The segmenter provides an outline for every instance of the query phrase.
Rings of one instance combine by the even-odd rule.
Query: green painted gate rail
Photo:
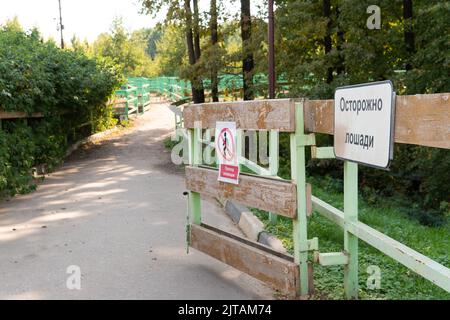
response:
[[[304,295],[309,292],[307,277],[307,266],[309,262],[319,263],[324,266],[337,265],[344,265],[344,285],[346,297],[350,299],[358,297],[358,241],[361,240],[450,293],[450,269],[363,223],[358,220],[358,164],[344,160],[344,211],[339,210],[319,198],[311,196],[312,209],[343,228],[344,240],[342,252],[320,252],[320,239],[307,237],[307,206],[309,197],[306,186],[305,148],[311,148],[312,157],[322,159],[334,158],[333,146],[316,146],[315,133],[333,134],[334,100],[295,100],[295,112],[291,113],[294,130],[290,133],[291,175],[297,186],[297,216],[293,220],[294,255],[300,271],[298,294]],[[394,139],[395,143],[411,144],[437,148],[450,149],[450,93],[433,94],[396,97],[396,119]],[[201,121],[205,128],[214,127],[213,121],[237,121],[239,151],[242,144],[241,116],[230,117],[235,107],[260,111],[256,116],[261,123],[269,123],[271,118],[272,107],[281,100],[262,100],[254,102],[243,102],[190,105],[185,105],[183,115],[184,130],[188,130],[189,162],[192,166],[202,166],[203,143],[208,148],[213,148],[214,144],[207,139],[202,139],[202,128],[194,125],[195,121]],[[240,155],[240,164],[244,164],[258,175],[275,175],[278,164],[278,147],[272,149],[269,169],[261,167]],[[200,224],[200,197],[198,193],[190,191],[189,203],[190,220],[195,224]],[[273,147],[278,143],[276,128],[270,127],[269,145]],[[266,105],[266,110],[255,109],[255,103]],[[313,252],[312,261],[308,260],[308,252]],[[256,124],[252,130],[262,130]],[[219,108],[225,111],[214,114]]]

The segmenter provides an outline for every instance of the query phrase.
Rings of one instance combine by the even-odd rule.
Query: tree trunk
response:
[[[217,10],[217,5],[216,0],[211,0],[210,5],[210,13],[211,17],[210,18],[211,44],[214,48],[217,44],[218,40],[218,33]],[[213,102],[219,102],[218,83],[218,79],[217,62],[215,56],[212,63],[211,74],[211,93]]]
[[[339,19],[340,11],[338,6],[336,6],[336,15],[337,35],[337,43],[336,48],[338,52],[338,60],[336,70],[337,74],[339,75],[345,72],[345,66],[344,59],[342,51],[342,47],[345,41],[344,37],[344,33]]]
[[[323,12],[324,16],[328,19],[326,31],[326,34],[324,38],[324,44],[325,54],[326,56],[330,53],[332,49],[331,30],[332,26],[331,13],[331,0],[323,0]],[[333,81],[333,69],[331,65],[328,67],[327,72],[326,83],[329,84]]]
[[[241,0],[241,34],[243,50],[243,78],[244,100],[254,100],[253,77],[253,70],[254,66],[253,55],[250,42],[251,40],[251,21],[250,4],[250,0]]]
[[[412,70],[412,65],[411,58],[415,50],[415,37],[411,24],[413,16],[413,5],[412,0],[403,0],[403,7],[404,29],[404,38],[406,50],[408,55],[407,60],[406,67],[405,65],[406,70]]]
[[[275,32],[274,13],[274,0],[269,0],[268,3],[269,8],[268,9],[269,14],[268,31],[268,65],[269,95],[269,99],[275,99],[276,84],[275,63],[275,41],[274,36]]]
[[[184,3],[185,14],[186,26],[185,25],[186,40],[188,53],[189,63],[190,65],[194,65],[196,61],[195,56],[193,41],[192,24],[192,16],[190,6],[190,0],[185,0]],[[196,91],[193,85],[192,86],[192,96],[194,103],[197,99],[197,96]]]
[[[200,36],[199,19],[198,0],[193,0],[193,7],[194,11],[193,18],[193,22],[194,42],[194,48],[196,60],[197,61],[199,60],[201,55],[200,46]]]
[[[196,55],[194,47],[194,42],[192,28],[192,13],[190,5],[190,0],[184,0],[184,4],[186,25],[186,39],[188,52],[189,62],[190,66],[194,65],[197,61]],[[203,86],[201,81],[196,74],[191,77],[192,97],[194,103],[204,103],[204,93]]]

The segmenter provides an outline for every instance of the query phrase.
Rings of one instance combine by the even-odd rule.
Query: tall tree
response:
[[[17,16],[15,16],[11,19],[6,20],[5,24],[4,25],[5,30],[16,32],[22,32],[23,30],[23,29]]]
[[[275,61],[275,32],[274,9],[274,0],[268,0],[268,20],[269,18],[268,25],[268,69],[269,91],[268,93],[269,99],[274,99],[275,97],[276,78]]]
[[[200,24],[198,4],[198,0],[193,0],[193,7],[194,11],[192,24],[193,23],[194,44],[195,64],[199,62],[201,56],[200,39]],[[197,97],[196,101],[194,100],[195,103],[201,103],[205,102],[205,98],[204,91],[203,82],[201,78],[198,74],[195,74],[194,79],[194,84]]]
[[[198,73],[195,69],[197,63],[200,56],[200,49],[199,38],[197,47],[194,43],[195,31],[195,26],[199,24],[198,20],[198,5],[197,0],[194,0],[194,9],[197,13],[194,17],[195,21],[193,21],[193,14],[191,8],[191,0],[139,0],[142,6],[142,13],[151,14],[154,16],[166,6],[167,10],[166,23],[171,22],[178,22],[183,21],[185,26],[186,46],[190,65],[193,69],[188,72],[188,77],[191,82],[192,88],[192,95],[194,103],[200,103],[204,102],[204,91],[202,81]]]
[[[200,41],[200,21],[199,17],[198,0],[192,0],[193,2],[193,11],[194,9],[193,16],[193,23],[194,43],[194,48],[196,60],[197,61],[199,60],[201,56]]]
[[[411,70],[412,68],[411,60],[413,55],[415,51],[415,44],[414,33],[412,29],[412,23],[411,23],[413,16],[413,5],[412,0],[403,0],[403,8],[404,30],[404,36],[405,46],[407,54],[406,70]]]
[[[323,0],[323,12],[324,16],[327,20],[326,33],[323,42],[324,42],[324,46],[325,54],[327,55],[331,52],[332,48],[331,31],[332,24],[331,13],[331,0]],[[330,84],[333,80],[333,69],[331,65],[331,63],[327,70],[326,83]]]
[[[254,100],[253,75],[254,63],[251,43],[251,21],[250,0],[241,0],[241,18],[240,22],[241,28],[242,47],[243,55],[243,63],[242,67],[243,73],[243,80],[244,100]]]
[[[190,5],[190,0],[184,0],[185,20],[186,24],[185,25],[186,40],[188,53],[189,63],[191,66],[195,65],[197,60],[194,46],[193,25],[192,17],[192,13]],[[192,95],[194,103],[200,103],[204,102],[204,94],[202,95],[203,90],[199,88],[199,84],[198,77],[194,75],[191,80],[192,80]]]
[[[156,28],[152,29],[146,29],[147,46],[146,51],[150,56],[153,61],[156,57],[157,51],[157,42],[161,39],[162,33],[160,29]]]
[[[210,0],[210,23],[211,41],[211,45],[214,49],[218,42],[218,29],[217,4],[216,0]],[[218,76],[217,63],[213,60],[211,71],[211,94],[213,102],[219,102],[218,83]]]
[[[343,51],[343,45],[345,41],[344,36],[344,32],[342,26],[340,22],[340,9],[338,5],[336,5],[336,16],[337,34],[336,47],[338,55],[338,57],[336,69],[338,75],[342,74],[345,70],[344,59],[342,49]]]

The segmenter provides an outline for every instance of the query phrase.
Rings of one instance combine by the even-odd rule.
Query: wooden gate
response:
[[[311,293],[313,289],[312,280],[312,264],[308,262],[308,251],[310,247],[307,237],[306,228],[307,210],[311,197],[305,182],[305,146],[312,144],[313,136],[303,134],[303,107],[291,99],[252,101],[221,103],[210,103],[186,106],[183,111],[184,127],[189,130],[189,165],[186,169],[186,185],[189,191],[189,209],[192,220],[190,243],[192,247],[252,276],[265,282],[283,293],[291,295]],[[235,121],[237,130],[261,130],[279,132],[289,132],[291,136],[292,181],[241,173],[238,185],[217,181],[218,173],[216,168],[202,166],[202,142],[201,137],[202,129],[215,128],[217,121]],[[200,194],[232,200],[251,207],[269,211],[293,219],[296,253],[293,257],[272,250],[260,244],[225,232],[201,222]]]

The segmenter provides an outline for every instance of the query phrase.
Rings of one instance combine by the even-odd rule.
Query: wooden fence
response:
[[[349,298],[356,298],[358,294],[358,238],[450,293],[450,269],[374,229],[358,220],[358,165],[344,160],[344,211],[339,210],[308,192],[306,182],[305,149],[310,146],[312,156],[318,158],[334,158],[333,147],[316,147],[315,133],[333,134],[334,100],[305,100],[281,99],[238,102],[210,103],[184,106],[182,123],[188,131],[190,165],[186,169],[186,185],[189,190],[189,211],[192,219],[191,234],[191,246],[256,277],[283,291],[303,295],[312,292],[312,275],[311,262],[323,265],[343,265],[345,294]],[[242,130],[270,130],[272,148],[278,153],[278,148],[274,148],[280,131],[290,133],[291,169],[292,180],[262,177],[268,170],[253,163],[250,167],[257,175],[241,175],[239,185],[217,182],[217,169],[204,166],[202,162],[203,142],[211,147],[210,143],[201,139],[202,129],[215,127],[216,121],[234,121],[238,130],[238,145]],[[228,234],[202,223],[200,209],[200,193],[235,201],[286,216],[293,219],[294,257],[280,256],[261,248],[259,244]],[[450,149],[450,93],[424,95],[398,96],[396,102],[395,142],[438,148]],[[316,212],[326,217],[344,229],[345,238],[342,252],[320,252],[318,238],[308,238],[307,223],[309,201]],[[247,164],[249,160],[240,155],[240,164]],[[278,164],[273,164],[273,159],[278,160],[278,155],[272,155],[271,163],[276,169]],[[314,261],[308,261],[308,254],[313,251]],[[299,272],[292,271],[292,262]],[[268,175],[273,175],[273,170],[269,170]],[[278,266],[271,270],[270,265]]]

